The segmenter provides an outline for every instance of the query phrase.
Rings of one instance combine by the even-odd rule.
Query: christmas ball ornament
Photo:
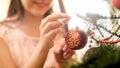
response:
[[[65,37],[65,40],[68,47],[73,50],[77,50],[82,48],[86,45],[87,41],[88,38],[86,34],[83,30],[77,29],[72,29],[68,31]]]
[[[120,0],[112,0],[112,2],[113,6],[114,6],[118,9],[120,9]]]

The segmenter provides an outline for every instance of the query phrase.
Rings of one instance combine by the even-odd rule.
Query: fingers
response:
[[[47,38],[51,40],[54,39],[57,33],[60,32],[60,28],[55,28],[57,29],[54,29],[48,33],[46,35]]]
[[[55,13],[53,14],[52,14],[48,16],[43,20],[42,20],[41,24],[40,29],[44,27],[45,27],[45,26],[48,22],[59,21],[59,23],[66,23],[69,19],[70,21],[70,16],[67,15],[62,13]],[[62,21],[58,20],[60,19],[64,19]]]
[[[63,56],[65,59],[68,59],[72,57],[72,55],[76,52],[71,49],[66,46],[68,45],[64,46],[63,51],[64,51]]]
[[[63,42],[60,46],[57,51],[58,54],[61,54],[64,59],[68,59],[72,57],[73,54],[74,56],[75,51],[71,49],[66,45],[65,46],[65,42]],[[62,42],[64,40],[63,38]]]
[[[60,32],[60,30],[61,26],[66,25],[62,23],[67,23],[70,18],[68,15],[61,13],[55,13],[51,15],[50,15],[44,19],[43,20],[41,23],[40,28],[40,35],[45,38],[49,40],[48,41],[52,40],[51,41],[54,39],[58,32]],[[60,19],[61,19],[61,20],[60,21]]]
[[[63,59],[68,59],[72,57],[75,53],[75,51],[68,51],[66,52],[65,52],[63,56],[65,58]]]
[[[58,54],[62,55],[63,51],[64,50],[62,50],[65,44],[64,42],[64,38],[60,38],[59,41],[55,42],[53,43],[55,43],[54,47],[54,51],[57,55]],[[56,40],[55,39],[55,41],[56,41]]]
[[[48,16],[43,20],[42,20],[40,29],[41,28],[45,26],[47,22],[54,21],[60,18],[63,18],[64,16],[64,14],[54,14],[56,13],[52,14]]]
[[[49,22],[45,25],[43,29],[44,33],[47,33],[52,30],[58,28],[63,24],[59,23],[59,21],[52,21],[54,22]]]

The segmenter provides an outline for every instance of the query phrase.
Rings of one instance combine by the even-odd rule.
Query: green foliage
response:
[[[120,66],[120,47],[115,45],[109,45],[101,44],[101,46],[99,47],[94,47],[88,50],[84,56],[83,61],[83,62],[81,65],[80,63],[75,65],[72,65],[71,68],[116,68],[117,65],[117,68],[119,67],[120,68],[119,64]]]

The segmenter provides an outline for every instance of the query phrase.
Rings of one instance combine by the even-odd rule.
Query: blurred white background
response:
[[[4,19],[7,15],[8,8],[11,0],[0,0],[0,21],[4,20]]]

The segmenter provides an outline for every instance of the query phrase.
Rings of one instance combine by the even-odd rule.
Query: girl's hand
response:
[[[44,68],[65,68],[68,62],[67,62],[74,54],[76,52],[70,49],[66,46],[64,40],[65,42],[64,38],[63,38],[58,41],[60,42],[57,42],[55,46],[52,48],[50,50],[47,57],[46,61],[44,65]]]
[[[61,14],[54,14],[50,15],[44,19],[43,19],[39,28],[40,28],[40,40],[36,48],[29,61],[25,66],[25,68],[39,68],[37,67],[43,68],[44,63],[51,49],[52,46],[53,48],[54,42],[55,41],[53,41],[56,36],[58,33],[59,31],[60,33],[61,26],[65,25],[61,23],[67,23],[67,20],[70,18],[65,14],[59,13]],[[59,19],[63,19],[62,20],[60,23]]]
[[[52,14],[48,16],[44,19],[42,21],[40,27],[40,44],[42,45],[43,44],[47,46],[48,47],[52,47],[54,45],[53,41],[57,33],[60,32],[60,27],[64,25],[66,22],[67,24],[67,20],[68,21],[70,17],[65,14],[61,13],[55,13],[53,14]],[[59,19],[64,19],[61,21],[59,21]]]
[[[56,61],[62,63],[63,61],[64,63],[66,59],[67,60],[72,57],[72,55],[76,52],[72,50],[65,44],[65,39],[63,38],[53,47],[53,51]]]

